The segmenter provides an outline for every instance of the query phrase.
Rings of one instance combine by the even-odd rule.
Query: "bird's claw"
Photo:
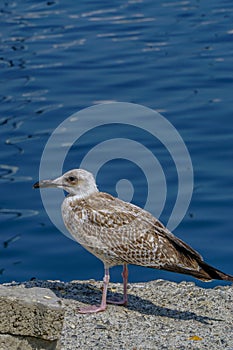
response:
[[[91,306],[83,307],[79,308],[78,311],[79,313],[83,314],[94,313],[101,312],[106,310],[106,305],[89,305]]]

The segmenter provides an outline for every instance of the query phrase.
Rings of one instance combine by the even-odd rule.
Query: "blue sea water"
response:
[[[23,281],[31,278],[72,280],[92,278],[101,279],[103,274],[102,263],[76,243],[61,233],[50,220],[44,208],[39,191],[32,190],[32,184],[38,180],[41,157],[47,141],[55,129],[71,115],[88,107],[108,102],[127,102],[141,105],[160,112],[174,127],[182,137],[189,151],[194,171],[194,191],[186,214],[174,233],[201,253],[209,263],[228,273],[233,274],[232,262],[233,252],[232,214],[233,194],[232,188],[233,168],[232,75],[233,55],[233,4],[230,0],[206,2],[194,1],[153,1],[133,0],[113,2],[33,1],[15,1],[0,4],[0,38],[1,42],[0,69],[1,94],[0,99],[0,182],[1,186],[0,213],[1,230],[0,237],[0,281]],[[133,133],[138,142],[147,146],[159,160],[167,180],[167,192],[166,205],[159,218],[166,224],[175,202],[175,194],[177,190],[177,174],[166,148],[147,134],[121,130],[114,124],[83,136],[79,143],[72,146],[64,164],[64,170],[77,167],[86,153],[107,138]],[[133,161],[126,161],[119,156],[103,164],[97,178],[99,189],[117,195],[116,185],[119,180],[125,178],[131,182],[133,203],[143,206],[148,192],[146,176]],[[177,281],[193,279],[191,277],[133,266],[130,269],[130,281],[145,281],[161,278]],[[60,148],[56,147],[57,156],[52,156],[48,163],[53,177],[53,166],[59,158]],[[120,268],[112,268],[112,280],[120,281]],[[106,152],[112,153],[114,149],[108,148]],[[221,282],[213,282],[207,286],[212,286]],[[205,287],[204,283],[196,282]]]

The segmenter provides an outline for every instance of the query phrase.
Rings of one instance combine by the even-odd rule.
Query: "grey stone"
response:
[[[64,316],[64,311],[61,305],[60,299],[49,289],[34,287],[35,288],[13,287],[8,287],[0,286],[0,333],[13,335],[33,337],[51,341],[59,340],[63,324]]]
[[[44,340],[40,338],[29,337],[21,336],[10,335],[6,334],[2,335],[0,335],[0,350],[60,350],[60,346],[59,341],[56,340],[52,341]]]

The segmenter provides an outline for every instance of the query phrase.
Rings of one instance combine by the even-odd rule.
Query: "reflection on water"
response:
[[[66,1],[28,2],[21,3],[17,1],[0,3],[1,19],[0,23],[1,43],[0,65],[1,71],[0,118],[0,131],[1,149],[0,172],[1,195],[0,210],[1,233],[0,238],[0,270],[2,281],[28,279],[34,276],[41,278],[60,278],[66,280],[77,278],[102,278],[102,265],[78,245],[64,237],[50,222],[43,208],[39,194],[32,191],[32,185],[38,178],[40,158],[49,135],[65,119],[73,113],[100,101],[121,101],[138,103],[160,111],[178,130],[186,143],[191,155],[195,174],[195,188],[189,211],[175,233],[202,253],[209,262],[232,274],[232,171],[230,165],[232,161],[232,84],[233,80],[230,74],[232,67],[232,3],[228,1],[197,2],[169,1],[131,1],[104,4]],[[131,267],[131,281],[159,278],[182,280],[184,276]],[[99,179],[102,190],[108,190],[113,186],[108,175],[112,170],[108,163]],[[79,150],[74,148],[69,156],[70,168],[76,167]],[[171,173],[168,197],[173,198],[176,181],[175,174]],[[95,137],[93,136],[82,146],[88,150]],[[161,220],[165,222],[170,209],[169,205]],[[143,187],[143,180],[138,176],[135,183]],[[117,268],[112,277],[119,280]],[[54,157],[48,166],[57,161]]]
[[[3,247],[6,248],[12,243],[16,242],[19,238],[20,240],[20,235],[15,235],[11,237],[10,238],[3,242]]]
[[[15,210],[7,209],[0,209],[0,219],[5,220],[3,219],[7,219],[22,218],[22,219],[30,217],[38,214],[38,212],[34,210],[25,210],[21,209],[19,210],[13,209]]]

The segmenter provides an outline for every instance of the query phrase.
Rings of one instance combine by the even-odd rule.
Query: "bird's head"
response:
[[[37,182],[33,185],[33,188],[61,188],[67,192],[71,195],[75,195],[79,198],[84,198],[98,191],[94,177],[91,173],[85,170],[81,169],[74,169],[65,173],[61,176],[55,179],[51,180],[44,180]]]

